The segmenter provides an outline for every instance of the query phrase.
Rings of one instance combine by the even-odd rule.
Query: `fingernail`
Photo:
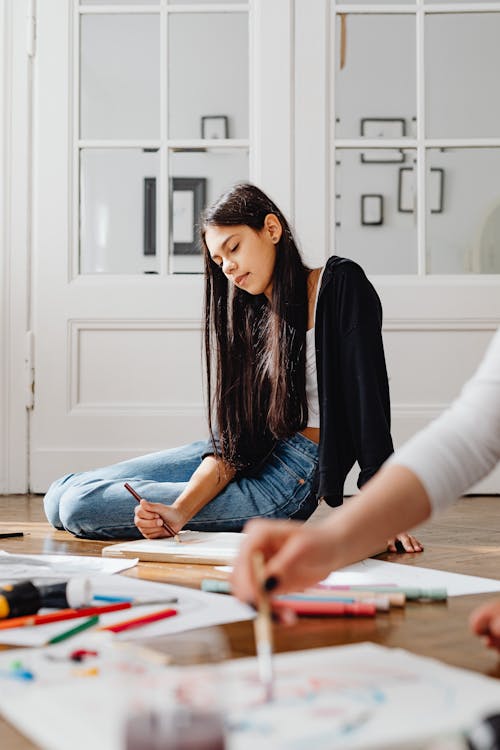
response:
[[[279,584],[279,579],[275,576],[269,576],[266,580],[264,584],[264,587],[265,591],[269,592],[274,590]]]

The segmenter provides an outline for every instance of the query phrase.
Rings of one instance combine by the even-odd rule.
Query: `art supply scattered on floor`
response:
[[[98,624],[99,620],[99,616],[93,616],[81,623],[76,626],[53,637],[47,641],[48,645],[56,644],[63,641],[75,636],[85,630]]]
[[[167,609],[156,612],[106,626],[100,628],[99,630],[117,633],[134,628],[143,626],[157,621],[177,615],[177,609]]]
[[[63,609],[45,614],[31,615],[23,616],[1,621],[0,624],[0,630],[4,630],[22,627],[26,627],[37,626],[96,615],[104,614],[131,608],[133,606],[128,602],[125,602],[93,607],[86,607],[78,609]]]
[[[9,584],[0,587],[0,619],[36,614],[42,608],[76,608],[90,605],[92,599],[91,588],[91,583],[88,578],[76,577],[68,581],[46,585],[36,585],[31,581],[22,581],[17,583]]]
[[[272,600],[272,607],[277,610],[282,609],[289,609],[299,615],[341,617],[373,617],[377,614],[376,605],[364,602],[345,603],[343,602],[303,598],[299,596],[289,595],[275,597]]]

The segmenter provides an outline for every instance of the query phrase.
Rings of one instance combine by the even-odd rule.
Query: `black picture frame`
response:
[[[431,214],[439,214],[444,212],[444,188],[445,174],[443,168],[431,167],[429,173],[437,175],[437,189],[432,192],[432,185],[428,190],[429,202]],[[413,172],[413,167],[401,167],[398,171],[397,209],[401,213],[414,213],[414,208],[404,203],[404,186],[405,172]],[[434,203],[431,201],[434,197]]]
[[[436,214],[443,213],[444,209],[444,184],[445,176],[443,168],[431,168],[430,170],[431,174],[434,173],[438,175],[438,187],[436,195],[437,195],[437,207],[433,208],[431,205],[430,214]]]
[[[171,219],[170,228],[172,251],[174,255],[193,255],[200,254],[201,250],[198,242],[197,233],[197,228],[200,215],[206,204],[206,190],[207,178],[203,177],[171,177],[170,200],[170,215]],[[185,223],[184,230],[189,226],[190,230],[191,241],[176,241],[176,228],[175,223],[176,217],[174,211],[174,193],[187,193],[192,193],[192,199],[186,202],[186,211],[190,203],[191,215],[186,217],[182,217],[182,221]]]
[[[223,139],[227,139],[229,136],[229,126],[228,117],[225,115],[213,115],[209,116],[201,116],[201,138],[206,140]]]
[[[403,203],[404,199],[403,190],[403,182],[405,177],[405,173],[409,172],[413,172],[413,167],[401,167],[398,171],[398,177],[397,200],[397,208],[398,212],[403,213],[414,213],[413,202],[411,207],[409,207]]]
[[[152,177],[145,177],[143,185],[143,254],[146,256],[156,256],[156,178]]]
[[[382,194],[363,194],[361,197],[361,224],[364,226],[379,226],[383,225],[384,219],[383,209],[384,203]],[[375,218],[370,219],[368,213],[375,213]],[[368,204],[369,200],[372,206],[369,210],[368,208]]]
[[[383,137],[384,124],[387,129],[396,129],[398,131],[394,136],[391,132],[391,137],[401,138],[406,136],[406,120],[403,118],[386,118],[372,117],[370,118],[362,118],[360,122],[360,135],[375,138],[379,138]],[[372,149],[361,154],[360,159],[362,163],[374,163],[378,164],[393,163],[404,163],[406,157],[404,151],[400,149]],[[372,135],[367,131],[371,125],[378,131]],[[379,132],[382,131],[382,136]]]

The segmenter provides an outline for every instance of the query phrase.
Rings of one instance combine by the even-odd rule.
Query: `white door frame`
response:
[[[27,383],[25,376],[26,343],[29,326],[29,305],[30,183],[31,153],[30,101],[31,95],[31,38],[27,43],[27,22],[32,6],[31,0],[0,0],[0,415],[0,493],[25,493],[28,489],[28,414],[26,409]]]

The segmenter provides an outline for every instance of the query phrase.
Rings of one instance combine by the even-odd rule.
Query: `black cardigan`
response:
[[[326,263],[317,304],[315,330],[318,393],[320,408],[320,433],[317,495],[324,498],[330,506],[342,505],[345,477],[357,460],[361,471],[357,483],[359,488],[371,478],[393,451],[390,429],[390,408],[389,391],[382,338],[382,309],[379,297],[360,266],[351,260],[333,256]]]
[[[360,266],[353,261],[333,255],[326,263],[317,302],[315,326],[316,360],[320,421],[319,463],[314,485],[317,496],[324,498],[330,506],[342,505],[344,483],[347,475],[357,459],[361,470],[357,483],[359,488],[377,471],[393,450],[390,428],[390,410],[389,391],[381,331],[382,311],[379,297]],[[245,468],[238,471],[234,478],[258,475],[277,442],[268,433],[251,452],[246,449],[244,458]],[[202,457],[214,453],[210,440]],[[216,449],[221,449],[216,438]]]

